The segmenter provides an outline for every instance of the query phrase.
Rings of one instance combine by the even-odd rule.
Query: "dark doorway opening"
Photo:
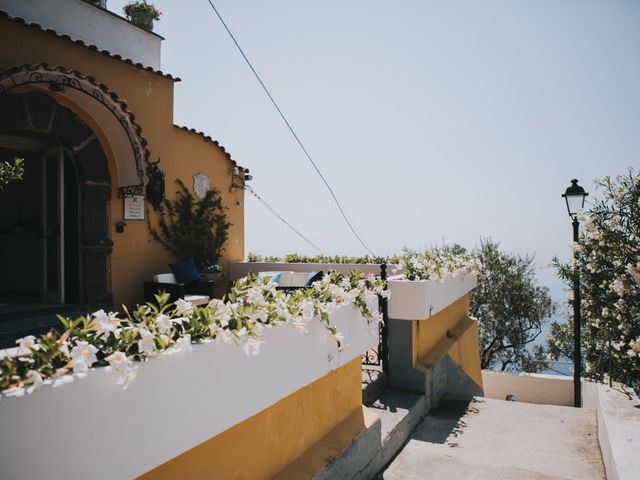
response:
[[[0,348],[10,346],[20,335],[40,333],[59,324],[55,314],[77,315],[112,306],[109,265],[112,243],[109,237],[109,207],[111,184],[107,161],[101,146],[94,133],[79,117],[47,95],[39,93],[0,95],[0,160],[24,159],[24,179],[8,184],[0,195]]]
[[[24,179],[8,184],[0,194],[0,294],[0,314],[48,309],[56,305],[76,304],[79,300],[79,246],[77,177],[72,159],[60,146],[53,146],[47,142],[22,137],[23,147],[17,148],[18,139],[14,138],[12,149],[0,146],[0,161],[24,158]]]

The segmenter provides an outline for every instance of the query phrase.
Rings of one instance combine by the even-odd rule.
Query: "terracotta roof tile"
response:
[[[50,28],[45,28],[34,22],[28,22],[21,17],[15,17],[0,9],[0,18],[3,17],[55,36],[62,39],[87,48],[101,54],[114,59],[119,60],[138,68],[164,77],[175,82],[180,82],[181,78],[172,76],[172,75],[142,64],[134,62],[132,59],[124,58],[118,54],[112,53],[107,50],[103,50],[92,44],[88,44],[81,40],[71,38],[69,35],[61,34]]]
[[[201,137],[208,142],[213,144],[222,150],[222,151],[229,160],[233,166],[237,167],[242,171],[249,174],[249,169],[241,166],[234,160],[232,159],[230,154],[226,150],[218,141],[207,135],[205,133],[192,128],[191,129],[187,127],[174,124],[174,127],[185,131],[191,133],[195,134]]]

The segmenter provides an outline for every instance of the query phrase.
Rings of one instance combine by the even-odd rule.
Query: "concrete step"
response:
[[[362,374],[362,402],[364,406],[372,403],[388,388],[388,378],[381,370],[367,370],[363,369]]]
[[[395,456],[414,430],[420,423],[425,414],[425,399],[423,394],[412,392],[393,390],[385,390],[380,397],[366,406],[380,417],[381,427],[382,447],[377,461],[381,466],[387,464]]]
[[[504,479],[522,478],[527,479],[604,479],[604,471],[597,436],[595,411],[584,409],[512,402],[476,397],[469,402],[458,402],[446,401],[423,420],[399,454],[390,465],[378,478],[386,480],[411,480],[441,478]]]
[[[366,405],[367,411],[376,419],[369,426],[339,457],[332,460],[321,473],[315,476],[315,480],[341,480],[354,479],[363,480],[373,478],[386,464],[390,462],[402,447],[412,432],[420,422],[425,413],[425,401],[423,395],[411,392],[391,390],[385,390],[380,396]]]

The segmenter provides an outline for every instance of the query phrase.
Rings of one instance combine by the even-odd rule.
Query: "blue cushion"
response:
[[[187,285],[201,280],[202,278],[195,265],[194,260],[191,258],[180,262],[169,265],[178,283]]]
[[[324,275],[323,271],[318,271],[320,272],[312,272],[308,275],[304,285],[306,287],[310,287],[313,283],[322,279]]]
[[[282,272],[259,272],[258,277],[261,278],[269,278],[269,281],[278,284],[280,283]]]

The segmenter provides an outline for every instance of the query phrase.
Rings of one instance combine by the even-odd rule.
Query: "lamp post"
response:
[[[581,303],[580,292],[580,276],[577,262],[574,265],[574,280],[573,284],[574,296],[573,300],[574,318],[574,407],[581,407],[581,312],[580,307]],[[571,184],[561,196],[565,199],[569,216],[572,220],[573,230],[573,241],[577,243],[579,239],[579,222],[577,216],[579,210],[583,208],[585,199],[588,194],[578,183],[578,179],[572,179]],[[574,257],[577,260],[577,253],[574,253]]]

